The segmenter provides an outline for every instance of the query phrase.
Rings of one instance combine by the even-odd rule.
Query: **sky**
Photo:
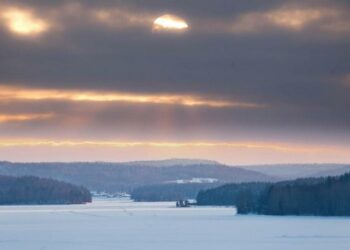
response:
[[[177,158],[210,159],[233,165],[284,163],[350,163],[350,3],[345,0],[288,0],[284,1],[236,0],[179,0],[175,1],[153,0],[50,1],[44,0],[0,0],[0,160],[23,162],[30,161],[123,161]]]

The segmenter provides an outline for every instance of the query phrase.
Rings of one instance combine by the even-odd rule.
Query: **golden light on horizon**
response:
[[[30,121],[35,120],[39,120],[48,119],[54,116],[52,115],[54,114],[48,113],[44,114],[0,114],[0,123],[13,122]]]
[[[40,89],[35,89],[5,86],[0,86],[0,99],[5,100],[29,100],[33,101],[48,100],[70,101],[77,102],[123,102],[130,103],[153,104],[178,105],[185,106],[205,106],[215,108],[233,107],[236,108],[262,108],[266,106],[264,105],[254,103],[215,99],[213,98],[208,98],[200,96],[175,94],[147,94],[129,93],[117,92],[95,91],[62,90]]]
[[[277,142],[243,141],[232,142],[210,141],[198,141],[176,142],[168,141],[170,142],[160,141],[118,141],[86,140],[67,140],[33,139],[0,139],[0,147],[39,147],[43,146],[48,147],[93,147],[136,148],[140,147],[157,148],[229,148],[259,150],[266,150],[284,152],[307,153],[338,152],[344,151],[349,152],[350,148],[342,148],[329,146],[311,145],[290,144]]]
[[[189,28],[189,26],[185,20],[177,16],[168,14],[165,14],[155,19],[153,23],[153,30],[157,31],[164,30],[185,30]]]
[[[2,18],[4,19],[9,30],[17,34],[26,36],[31,35],[37,35],[46,31],[47,31],[48,27],[49,27],[48,23],[43,20],[39,18],[34,16],[32,12],[15,8],[10,8],[12,9],[8,9],[1,14]]]
[[[178,158],[199,159],[205,159],[217,161],[235,166],[238,164],[255,164],[259,163],[270,164],[290,163],[290,159],[297,159],[297,163],[307,163],[336,162],[341,163],[348,162],[350,158],[350,147],[345,145],[313,144],[256,141],[186,141],[179,142],[175,141],[141,141],[111,140],[53,139],[17,138],[4,138],[0,139],[0,153],[4,156],[2,160],[27,162],[31,161],[35,162],[50,161],[56,162],[61,161],[78,161],[97,162],[95,161],[114,162],[119,162],[140,160],[154,160]],[[18,158],[19,153],[23,158]]]

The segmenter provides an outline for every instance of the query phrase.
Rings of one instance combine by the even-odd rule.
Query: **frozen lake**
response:
[[[87,205],[39,206],[0,206],[0,250],[7,250],[126,250],[225,250],[287,250],[291,249],[306,250],[350,249],[350,218],[292,217],[250,216],[236,216],[233,208],[217,208],[213,207],[193,208],[175,208],[173,203],[135,203],[128,201],[99,200]]]

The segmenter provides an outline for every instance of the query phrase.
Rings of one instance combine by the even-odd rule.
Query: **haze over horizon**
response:
[[[129,0],[77,1],[3,0],[0,4],[0,160],[19,162],[72,161],[109,161],[116,162],[176,158],[207,159],[233,165],[284,163],[350,163],[350,43],[350,3],[343,0],[305,0],[270,1],[186,0],[171,1],[151,0],[145,1]]]

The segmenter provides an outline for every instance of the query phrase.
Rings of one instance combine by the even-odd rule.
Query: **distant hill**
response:
[[[0,176],[0,205],[10,205],[33,204],[79,204],[89,202],[91,202],[91,194],[87,189],[70,184],[50,179],[47,179],[29,176],[20,177]]]
[[[350,164],[275,164],[271,165],[261,165],[241,166],[239,167],[249,170],[257,171],[263,173],[267,175],[274,176],[279,179],[290,180],[299,178],[318,177],[334,176],[341,175],[345,173],[350,171]]]
[[[237,183],[241,182],[262,181],[274,181],[277,179],[264,174],[250,170],[222,165],[210,162],[208,163],[187,162],[185,165],[183,160],[179,166],[177,161],[167,161],[166,166],[161,167],[155,162],[103,163],[99,162],[95,163],[22,163],[0,162],[0,175],[20,176],[29,175],[48,178],[52,178],[87,187],[90,190],[96,191],[119,192],[130,192],[135,188],[142,186],[166,183],[179,180],[189,180],[194,178],[213,179],[223,183],[232,182]],[[170,162],[175,164],[171,166]]]
[[[209,160],[197,159],[184,159],[177,158],[173,159],[160,160],[150,161],[138,161],[126,162],[122,164],[133,166],[142,166],[161,167],[180,166],[185,166],[202,164],[209,165],[222,165],[218,162]]]
[[[344,174],[350,172],[350,164],[348,165],[340,165],[335,168],[334,168],[323,170],[313,174],[314,177],[318,177],[333,176],[339,176]]]

